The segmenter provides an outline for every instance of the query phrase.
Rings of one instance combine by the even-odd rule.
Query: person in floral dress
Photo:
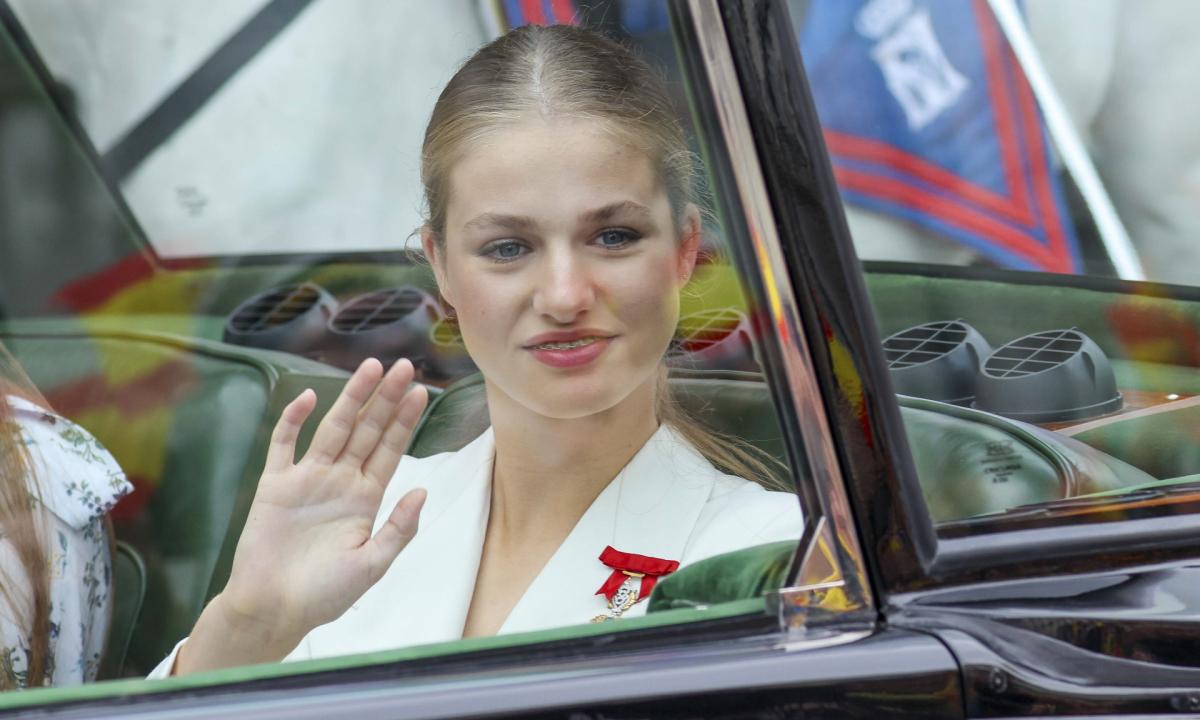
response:
[[[105,513],[133,488],[114,459],[88,431],[32,401],[0,392],[0,584],[0,689],[70,685],[96,679],[110,623],[112,578],[110,543]]]

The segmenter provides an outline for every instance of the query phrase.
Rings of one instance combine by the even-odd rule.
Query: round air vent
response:
[[[678,323],[676,333],[667,353],[667,363],[674,367],[708,370],[729,370],[758,371],[757,351],[747,317],[739,311],[731,308],[722,308],[701,311],[681,317]]]
[[[387,365],[402,357],[408,358],[419,368],[428,353],[429,333],[431,326],[441,319],[442,314],[436,300],[429,294],[416,288],[406,286],[380,290],[357,296],[345,302],[329,321],[331,341],[325,355],[326,362],[347,369],[355,369],[365,358],[374,357]]]
[[[330,326],[335,332],[351,334],[363,332],[401,320],[425,304],[430,297],[421,291],[408,287],[377,291],[356,297],[341,307],[330,321]],[[435,312],[434,319],[440,314]]]
[[[272,289],[250,298],[237,307],[226,321],[223,335],[225,342],[246,346],[277,350],[310,356],[324,341],[327,321],[336,311],[336,302],[329,293],[315,284],[304,283]]]
[[[883,346],[894,388],[900,394],[957,404],[969,405],[975,396],[974,382],[981,363],[991,352],[990,344],[976,329],[961,320],[933,322],[905,329],[884,339]]]
[[[1120,410],[1123,404],[1108,358],[1094,342],[1075,327],[1035,333],[1016,339],[997,349],[986,359],[976,382],[977,394],[975,406],[982,410],[1033,423],[1059,422],[1099,416]]]

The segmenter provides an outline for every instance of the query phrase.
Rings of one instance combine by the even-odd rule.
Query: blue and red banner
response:
[[[577,24],[577,12],[573,0],[503,0],[502,5],[509,29],[528,24],[543,25],[566,24]]]
[[[848,202],[901,218],[969,246],[1005,267],[1068,273],[1082,269],[1075,234],[1055,172],[1049,141],[1031,88],[985,0],[812,0],[799,41],[840,190]]]

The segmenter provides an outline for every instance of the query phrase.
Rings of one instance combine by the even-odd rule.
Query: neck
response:
[[[570,420],[544,417],[520,405],[489,383],[487,393],[496,447],[489,527],[514,544],[564,538],[600,493],[643,446],[658,428],[654,405],[653,378],[614,407],[596,415]]]

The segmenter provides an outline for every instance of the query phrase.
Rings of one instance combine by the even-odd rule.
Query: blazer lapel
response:
[[[460,639],[475,584],[489,512],[494,443],[490,427],[483,435],[427,472],[422,467],[416,477],[406,477],[403,465],[396,479],[397,488],[386,493],[383,506],[389,508],[412,487],[426,487],[429,493],[416,536],[394,562],[382,579],[338,620],[313,631],[309,637],[313,657],[391,649],[398,646]]]
[[[663,425],[596,499],[526,591],[500,629],[501,634],[583,623],[607,611],[607,600],[596,592],[613,571],[598,560],[608,544],[620,551],[679,561],[701,511],[710,496],[716,473],[711,464]],[[646,605],[644,599],[625,612],[626,617],[644,614]]]

